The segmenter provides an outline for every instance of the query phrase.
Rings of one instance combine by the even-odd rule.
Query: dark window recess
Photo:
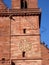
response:
[[[26,29],[23,29],[23,33],[26,33]]]
[[[21,9],[26,9],[27,7],[27,1],[25,0],[21,0]]]
[[[11,60],[11,65],[15,65],[16,64],[12,61]]]
[[[23,51],[22,54],[23,57],[25,57],[25,51]]]
[[[2,63],[5,63],[5,58],[2,58]]]

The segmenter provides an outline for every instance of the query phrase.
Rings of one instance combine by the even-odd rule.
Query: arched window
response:
[[[25,0],[21,0],[21,9],[26,9],[27,7],[27,1]]]

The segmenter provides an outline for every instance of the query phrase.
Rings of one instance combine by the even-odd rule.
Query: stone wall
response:
[[[37,7],[37,3],[38,5],[37,0],[26,0],[27,4],[27,8],[37,8],[38,6]],[[21,0],[12,0],[11,5],[12,3],[12,8],[15,9],[20,9],[21,7]],[[31,3],[31,4],[30,5],[30,3]]]
[[[8,21],[10,21],[8,17],[0,17],[0,60],[2,60],[2,58],[5,58],[7,61],[10,57],[10,22]]]
[[[42,65],[49,65],[49,49],[43,44],[41,44],[41,48],[42,60]]]
[[[0,0],[0,9],[6,9],[6,7],[4,3],[3,4],[3,0]]]

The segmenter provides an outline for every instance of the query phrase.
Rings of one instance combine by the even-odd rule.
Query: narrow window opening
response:
[[[23,29],[23,33],[26,33],[26,29]]]
[[[25,1],[25,8],[27,8],[27,1]]]
[[[25,57],[25,51],[23,51],[22,54],[23,57]]]
[[[5,63],[5,58],[2,58],[2,63]]]
[[[11,65],[15,65],[16,64],[12,61],[11,60]]]
[[[26,9],[27,7],[27,1],[25,0],[21,0],[21,9]]]

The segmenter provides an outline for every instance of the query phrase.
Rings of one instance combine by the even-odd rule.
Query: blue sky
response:
[[[41,22],[41,26],[40,30],[41,34],[41,41],[47,43],[44,45],[48,45],[49,48],[49,0],[38,0],[38,6],[42,9]]]
[[[41,26],[40,30],[41,36],[41,41],[46,43],[45,44],[46,46],[47,44],[49,48],[49,0],[38,0],[38,7],[42,9],[41,22]],[[4,2],[7,6],[8,7],[10,8],[11,4],[11,0],[4,0]]]

